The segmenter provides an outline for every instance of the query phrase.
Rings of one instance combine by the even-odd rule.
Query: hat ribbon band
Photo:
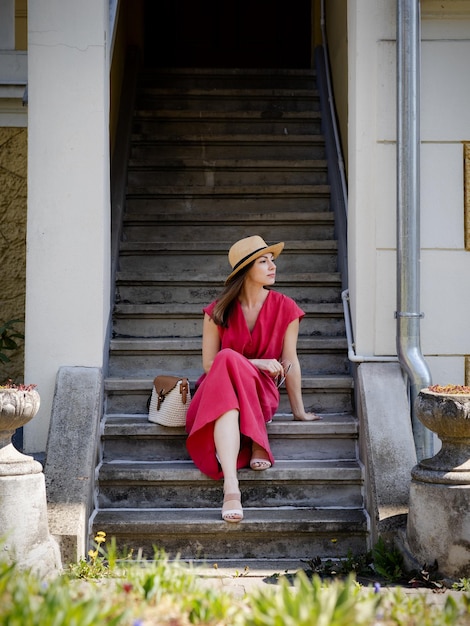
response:
[[[233,266],[232,271],[235,270],[243,263],[253,255],[262,250],[266,249],[269,246],[264,246],[260,248],[251,252],[243,258],[240,260]]]

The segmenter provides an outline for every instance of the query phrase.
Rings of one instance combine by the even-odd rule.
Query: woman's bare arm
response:
[[[297,319],[290,323],[285,334],[281,361],[285,369],[290,363],[290,368],[286,376],[285,383],[293,415],[295,420],[308,421],[312,421],[322,419],[314,413],[306,411],[303,403],[301,381],[301,369],[297,353],[297,346],[299,327],[299,320]]]
[[[219,352],[221,343],[217,325],[212,320],[209,315],[205,314],[203,324],[202,355],[203,368],[205,373],[208,373],[217,354]]]

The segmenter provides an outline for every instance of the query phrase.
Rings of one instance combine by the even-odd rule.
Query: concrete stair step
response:
[[[121,284],[131,283],[142,284],[154,284],[171,282],[175,284],[181,283],[184,284],[190,281],[195,281],[200,284],[215,284],[221,286],[226,277],[226,272],[220,272],[217,276],[196,270],[188,270],[186,276],[169,272],[162,274],[155,272],[147,272],[144,274],[140,272],[118,272],[118,279]],[[295,283],[303,284],[304,286],[311,287],[315,285],[335,286],[340,283],[340,275],[336,272],[328,272],[324,273],[293,273],[288,275],[287,279],[290,284]],[[286,282],[281,279],[276,283],[279,288]]]
[[[252,88],[248,89],[227,88],[213,89],[183,88],[162,88],[147,86],[141,86],[136,96],[136,109],[177,109],[241,111],[245,110],[254,111],[303,111],[320,110],[319,92],[315,89]]]
[[[321,115],[319,111],[287,111],[233,111],[167,110],[155,109],[153,110],[139,110],[134,113],[133,124],[133,134],[149,138],[159,135],[168,136],[178,136],[192,134],[196,128],[203,136],[234,134],[254,134],[258,135],[273,134],[291,135],[308,134],[321,134]]]
[[[217,508],[201,509],[138,509],[124,510],[106,509],[98,511],[93,521],[93,533],[101,530],[116,538],[118,550],[142,548],[144,557],[154,556],[154,546],[165,549],[170,556],[178,555],[183,559],[238,559],[275,558],[304,559],[313,557],[330,558],[344,557],[350,550],[354,555],[367,552],[367,518],[363,510],[317,509],[313,507],[301,509],[290,508],[252,509],[245,512],[245,518],[241,524],[230,524],[221,520],[221,499]]]
[[[300,211],[304,208],[313,211],[327,211],[330,207],[330,187],[326,185],[278,185],[260,186],[251,185],[244,187],[167,187],[129,188],[127,194],[128,210],[146,211],[149,206],[158,207],[158,211],[167,211],[171,213],[181,210],[187,211],[190,206],[193,211],[203,211],[212,212],[229,210],[234,212],[247,211],[273,211],[277,210],[288,211]]]
[[[136,376],[152,376],[153,373],[168,370],[183,372],[189,376],[193,376],[201,369],[201,360],[202,342],[200,338],[185,338],[155,339],[151,338],[131,339],[112,339],[110,343],[109,376],[123,376],[131,370]],[[298,353],[301,364],[304,371],[317,375],[338,373],[346,375],[349,371],[349,363],[347,357],[347,343],[345,337],[299,337],[298,346]]]
[[[281,185],[328,184],[326,160],[283,160],[223,159],[210,160],[204,159],[163,159],[150,165],[136,165],[128,168],[128,184],[129,188],[157,185],[184,185],[189,187],[200,186],[214,186]]]
[[[272,423],[267,425],[271,447],[276,460],[288,460],[303,459],[328,461],[332,459],[343,460],[356,460],[356,442],[358,434],[357,419],[347,412],[343,414],[325,414],[322,420],[309,423],[294,421],[291,416],[277,414]],[[186,433],[184,428],[168,428],[149,422],[146,414],[118,414],[105,416],[103,432],[103,461],[130,461],[138,459],[140,461],[173,461],[190,460],[186,448]]]
[[[177,235],[179,242],[207,241],[209,236],[215,241],[234,241],[254,232],[261,233],[267,242],[277,241],[316,240],[334,240],[334,215],[331,211],[303,212],[267,211],[261,214],[258,209],[252,212],[237,213],[231,209],[230,204],[223,210],[214,213],[200,212],[190,212],[190,207],[181,208],[181,213],[160,212],[157,206],[147,206],[146,212],[137,212],[138,207],[133,206],[132,201],[127,203],[123,224],[124,232],[123,237],[125,241],[154,242],[172,242]]]
[[[202,331],[202,308],[200,304],[189,304],[179,305],[176,309],[166,304],[157,305],[153,304],[149,305],[127,304],[123,303],[115,306],[113,317],[113,337],[189,337],[200,336]],[[343,309],[341,303],[311,303],[302,306],[306,314],[302,321],[300,329],[303,336],[344,336],[345,331]]]
[[[308,376],[305,372],[302,378],[302,391],[306,409],[322,414],[348,412],[352,412],[353,388],[353,378],[348,375]],[[107,415],[129,413],[147,415],[147,401],[151,392],[153,379],[157,372],[147,377],[139,378],[133,377],[129,371],[126,377],[107,377],[104,386],[107,398],[106,403],[106,411]],[[279,413],[290,414],[290,407],[285,389],[281,387]],[[172,371],[165,367],[164,373],[177,375],[181,375],[180,371]],[[187,373],[191,383],[194,384],[201,371],[198,371],[193,378]]]
[[[132,271],[185,272],[189,266],[203,268],[207,271],[218,272],[225,264],[228,269],[227,252],[231,242],[213,243],[188,242],[188,244],[173,242],[164,243],[125,241],[120,245],[120,270],[125,271]],[[301,272],[308,268],[314,268],[318,272],[335,272],[337,268],[337,242],[326,240],[306,242],[294,242],[288,242],[288,247],[276,262],[279,275],[285,272],[292,273]]]
[[[225,88],[240,88],[248,89],[264,87],[270,88],[311,89],[316,89],[316,71],[312,69],[283,69],[272,68],[268,69],[262,68],[219,68],[148,68],[141,70],[139,76],[139,86],[150,86],[171,87],[216,89]]]
[[[169,353],[178,352],[196,353],[200,354],[202,345],[202,341],[201,337],[194,337],[190,338],[126,338],[112,339],[110,343],[110,351],[115,352],[139,353],[146,352],[165,352]],[[347,346],[347,342],[345,337],[307,337],[300,335],[297,345],[298,353],[301,354],[307,352],[332,352],[343,351]]]
[[[137,304],[161,304],[165,303],[184,304],[189,302],[205,304],[215,299],[219,293],[227,272],[209,275],[195,270],[188,270],[184,275],[165,273],[118,272],[116,278],[116,302],[127,302]],[[341,281],[339,273],[297,273],[282,276],[275,285],[279,291],[297,300],[299,306],[312,302],[340,302],[341,292]]]
[[[131,153],[129,162],[130,168],[139,165],[150,165],[164,158],[172,159],[183,158],[210,160],[230,158],[237,159],[271,159],[294,160],[303,158],[311,160],[325,159],[324,137],[320,135],[290,135],[280,134],[274,135],[266,134],[256,135],[244,134],[240,135],[229,134],[213,136],[187,135],[179,137],[163,136],[150,140],[143,136],[134,136],[131,147]]]
[[[320,461],[278,460],[267,472],[254,472],[247,468],[239,471],[240,484],[243,495],[244,508],[285,506],[308,507],[326,507],[359,508],[363,502],[361,493],[363,478],[361,468],[356,460],[334,460]],[[220,482],[205,478],[191,461],[115,461],[101,465],[99,476],[100,484],[99,508],[204,508],[217,507],[220,502]]]

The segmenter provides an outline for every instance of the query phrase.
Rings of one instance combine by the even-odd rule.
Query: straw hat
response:
[[[284,248],[284,242],[277,243],[269,246],[260,236],[254,235],[240,240],[233,244],[229,251],[228,256],[229,262],[232,268],[232,271],[225,281],[225,284],[239,272],[243,268],[256,259],[267,253],[272,253],[274,259],[277,258]]]

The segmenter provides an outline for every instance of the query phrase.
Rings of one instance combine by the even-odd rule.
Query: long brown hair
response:
[[[255,263],[256,259],[250,263],[239,271],[226,285],[218,297],[217,302],[212,313],[212,319],[216,325],[226,328],[228,327],[228,319],[235,303],[242,289],[245,279],[247,273]]]

